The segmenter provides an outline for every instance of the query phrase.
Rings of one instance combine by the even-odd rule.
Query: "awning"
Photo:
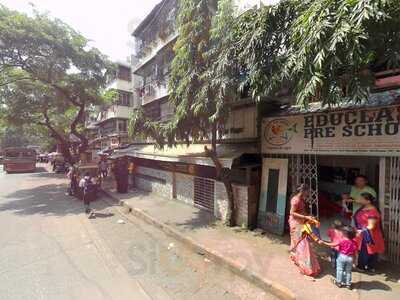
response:
[[[207,146],[210,150],[212,145],[200,144],[187,145],[178,145],[174,147],[166,147],[163,149],[158,149],[151,145],[137,145],[124,149],[115,150],[110,158],[115,159],[122,157],[133,157],[168,162],[184,163],[208,166],[214,166],[213,161],[205,155],[204,147]],[[247,144],[223,144],[217,145],[217,155],[223,167],[232,168],[234,160],[244,154],[254,154],[259,153],[259,151],[256,144],[245,143]]]

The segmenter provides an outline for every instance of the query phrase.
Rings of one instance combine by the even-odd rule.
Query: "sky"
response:
[[[32,3],[39,11],[48,11],[50,15],[58,18],[62,20],[78,31],[84,36],[92,41],[92,45],[96,47],[102,52],[107,55],[113,60],[126,61],[128,56],[132,53],[132,40],[128,27],[134,28],[151,10],[160,0],[0,0],[0,4],[7,6],[9,8],[28,13],[32,11]],[[259,2],[259,0],[238,0],[245,2],[254,4]],[[279,0],[261,0],[265,3],[275,3]]]
[[[125,61],[131,53],[129,46],[130,41],[132,41],[128,28],[138,24],[151,10],[160,0],[57,0],[0,0],[0,3],[11,9],[29,13],[32,9],[30,3],[34,4],[36,8],[41,11],[48,11],[50,15],[59,18],[68,24],[87,38],[93,41],[92,44],[114,60],[121,60]]]

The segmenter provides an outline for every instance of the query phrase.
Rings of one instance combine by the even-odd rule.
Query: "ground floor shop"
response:
[[[115,152],[113,158],[123,157],[135,165],[134,178],[135,186],[142,190],[152,192],[164,197],[172,199],[210,211],[217,218],[225,221],[228,207],[228,197],[224,183],[216,179],[216,171],[212,160],[204,156],[204,145],[191,145],[188,149],[185,145],[182,149],[164,150],[155,150],[153,146],[135,146]],[[259,197],[258,186],[261,168],[260,159],[255,146],[247,146],[243,147],[230,145],[219,147],[220,160],[223,166],[228,169],[232,178],[232,184],[236,207],[236,223],[240,226],[253,228],[256,224],[257,205]]]
[[[284,234],[287,223],[290,196],[297,185],[304,183],[310,187],[311,193],[307,200],[309,212],[321,220],[321,232],[324,233],[332,220],[345,217],[343,213],[342,199],[344,194],[350,194],[356,178],[361,175],[368,179],[368,184],[376,195],[377,205],[381,213],[387,251],[384,256],[392,262],[400,263],[400,133],[398,129],[400,122],[400,113],[399,98],[396,93],[386,103],[391,105],[369,107],[363,106],[339,110],[320,111],[291,114],[285,113],[265,118],[263,122],[262,150],[263,160],[260,202],[258,213],[258,226],[279,234]]]

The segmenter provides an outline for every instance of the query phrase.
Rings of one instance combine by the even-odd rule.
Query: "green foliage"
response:
[[[179,141],[197,141],[209,138],[210,128],[216,125],[223,117],[224,108],[221,100],[226,98],[226,87],[216,86],[216,81],[209,81],[213,74],[211,68],[222,49],[219,39],[222,35],[219,33],[219,29],[226,27],[224,16],[221,12],[213,21],[214,12],[217,6],[217,0],[181,0],[179,4],[178,26],[179,34],[174,50],[175,54],[171,68],[171,75],[169,79],[170,102],[175,108],[175,113],[172,119],[168,123],[154,122],[146,118],[142,110],[136,111],[131,118],[130,127],[132,136],[139,133],[145,137],[152,137],[161,148],[165,143],[172,145]],[[232,1],[220,1],[219,6],[226,8]]]
[[[373,71],[397,68],[400,64],[400,4],[398,0],[283,0],[276,4],[250,10],[236,17],[232,0],[217,0],[218,9],[215,14],[210,9],[214,3],[204,0],[181,0],[178,22],[179,36],[174,49],[175,53],[169,85],[170,91],[170,102],[175,106],[176,112],[172,121],[167,124],[149,121],[141,111],[136,112],[132,122],[132,132],[136,133],[140,131],[145,136],[153,136],[161,146],[165,143],[172,144],[178,140],[189,140],[189,135],[193,141],[209,138],[210,129],[221,126],[227,118],[231,104],[237,97],[237,92],[249,88],[254,99],[269,99],[278,95],[283,89],[291,91],[297,98],[298,103],[306,107],[311,100],[320,100],[326,105],[339,104],[349,98],[361,101],[367,99],[374,82]]]
[[[250,87],[253,97],[274,95],[282,88],[292,88],[299,104],[307,106],[310,100],[319,100],[326,104],[339,104],[349,98],[361,101],[366,99],[374,82],[373,71],[398,67],[400,60],[400,6],[398,0],[311,0],[306,1],[288,0],[271,6],[249,11],[237,19],[237,26],[233,27],[236,37],[230,49],[236,56],[246,75],[242,84]]]
[[[27,146],[29,143],[29,139],[23,134],[23,130],[20,128],[16,128],[8,127],[0,130],[0,148],[13,147]]]
[[[258,99],[262,96],[274,94],[282,85],[287,83],[283,77],[282,70],[287,58],[287,52],[290,47],[290,30],[292,25],[298,14],[298,1],[282,1],[276,5],[270,6],[264,6],[259,9],[249,10],[238,18],[235,25],[232,30],[234,31],[234,41],[230,46],[229,51],[233,53],[241,67],[242,77],[240,88],[249,87],[253,97]]]
[[[176,141],[173,134],[171,134],[171,123],[166,123],[153,121],[147,118],[142,108],[139,108],[132,113],[130,117],[129,126],[129,132],[130,136],[135,136],[136,138],[143,139],[150,137],[155,141],[156,145],[161,148],[166,144],[170,146],[175,145]]]
[[[40,146],[44,150],[49,151],[54,145],[54,140],[49,137],[46,133],[40,130],[40,128],[34,128],[30,126],[8,126],[2,128],[0,124],[0,148],[25,146],[32,145],[36,145]]]
[[[400,58],[400,5],[398,0],[334,0],[309,0],[305,1],[287,0],[274,5],[250,10],[238,17],[232,25],[224,31],[225,39],[230,38],[216,62],[212,78],[225,78],[217,84],[235,83],[238,75],[240,80],[239,88],[249,87],[253,97],[259,100],[261,96],[273,96],[283,88],[293,90],[299,103],[306,107],[310,100],[319,100],[326,104],[339,104],[349,98],[361,101],[366,99],[374,82],[373,71],[399,67]],[[237,72],[225,77],[233,67],[238,67]]]
[[[235,40],[233,27],[236,26],[235,17],[234,0],[220,0],[218,3],[217,11],[212,20],[210,31],[210,46],[208,52],[204,54],[207,59],[207,65],[202,77],[204,84],[198,97],[209,100],[208,107],[205,108],[208,113],[208,120],[210,124],[218,123],[222,126],[229,113],[229,103],[233,102],[237,97],[237,93],[240,69],[237,59],[236,53],[232,51],[228,51]]]
[[[170,100],[176,110],[173,121],[171,123],[173,130],[166,132],[170,135],[174,135],[178,139],[188,139],[190,135],[193,140],[199,140],[206,136],[210,126],[209,118],[210,112],[214,109],[211,94],[206,92],[201,93],[202,87],[207,84],[205,78],[202,76],[207,69],[208,63],[206,54],[210,48],[210,33],[212,13],[212,8],[215,7],[215,1],[211,0],[181,0],[178,20],[179,36],[174,48],[175,56],[172,62],[171,70],[171,74],[169,82]]]
[[[0,5],[0,102],[3,115],[11,124],[31,124],[44,126],[50,135],[62,143],[68,144],[71,132],[80,138],[83,151],[87,144],[87,140],[84,134],[84,125],[87,107],[104,103],[104,89],[114,73],[114,66],[97,49],[89,47],[88,40],[63,22],[34,10],[32,17],[8,9]]]

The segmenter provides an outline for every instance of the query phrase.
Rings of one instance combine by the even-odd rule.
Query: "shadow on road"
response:
[[[103,213],[95,211],[94,215],[95,215],[96,218],[108,218],[114,216],[114,213]],[[97,203],[96,205],[96,209],[99,209]]]
[[[374,290],[391,291],[392,289],[390,286],[382,282],[375,280],[371,281],[360,281],[356,283],[355,283],[354,287],[360,290],[370,291]]]
[[[43,167],[37,167],[35,173],[35,174],[38,173],[47,173],[48,171]]]
[[[37,172],[31,175],[31,177],[36,178],[53,178],[51,179],[58,178],[66,178],[66,174],[62,174],[50,173],[45,170],[44,172]]]
[[[66,215],[82,213],[84,210],[82,201],[74,197],[65,195],[66,189],[66,185],[62,184],[49,184],[27,189],[20,190],[9,194],[3,197],[3,201],[0,205],[0,212],[10,211],[18,215],[28,215],[59,216],[61,217]],[[109,205],[103,201],[96,200],[96,209],[99,210],[109,207]]]

